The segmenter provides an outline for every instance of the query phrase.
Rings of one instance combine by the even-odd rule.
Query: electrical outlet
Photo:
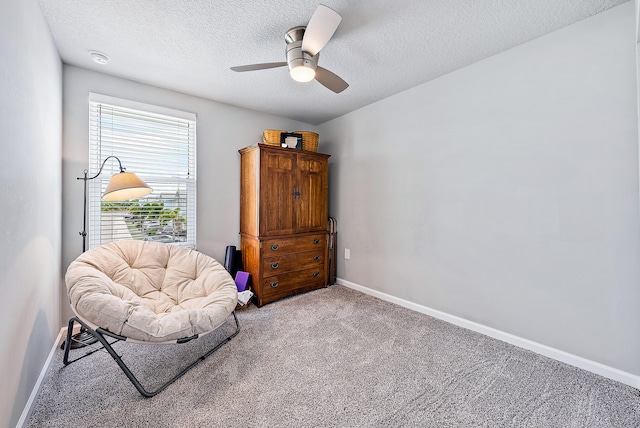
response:
[[[344,258],[346,259],[350,259],[350,249],[346,248],[345,249],[344,254]]]

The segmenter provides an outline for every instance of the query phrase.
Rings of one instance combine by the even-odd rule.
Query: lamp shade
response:
[[[151,193],[152,189],[134,173],[126,172],[121,172],[112,176],[104,193],[102,199],[106,201],[117,201],[128,200],[142,197]]]

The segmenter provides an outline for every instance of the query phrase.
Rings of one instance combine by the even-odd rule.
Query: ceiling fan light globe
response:
[[[298,82],[303,82],[301,83],[312,81],[315,77],[315,70],[309,67],[302,65],[290,68],[290,74],[293,79]]]

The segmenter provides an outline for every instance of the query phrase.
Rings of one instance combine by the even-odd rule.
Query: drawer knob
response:
[[[318,277],[320,274],[320,272],[316,272],[318,271],[314,272],[313,273],[313,277]]]
[[[279,246],[278,244],[274,244],[270,246],[271,250],[275,251],[278,250]]]
[[[313,258],[314,261],[318,261],[320,258],[320,256],[319,255],[315,255]]]
[[[271,268],[273,269],[277,269],[279,267],[279,263],[275,262],[271,264]]]
[[[316,245],[320,243],[320,240],[318,239],[314,239],[313,244]]]
[[[274,288],[278,286],[278,281],[274,281],[270,283],[270,287]]]

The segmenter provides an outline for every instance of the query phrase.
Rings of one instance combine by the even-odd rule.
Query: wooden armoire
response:
[[[251,276],[255,305],[260,306],[292,294],[324,287],[327,283],[328,160],[329,155],[274,146],[260,144],[240,150],[241,164],[240,230],[243,267]]]

